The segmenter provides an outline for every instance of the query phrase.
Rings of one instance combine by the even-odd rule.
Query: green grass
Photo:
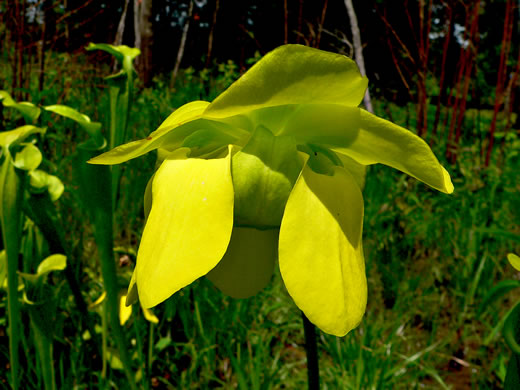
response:
[[[452,175],[456,191],[451,195],[441,194],[412,178],[384,166],[370,167],[364,194],[365,202],[364,242],[369,292],[367,312],[360,326],[342,339],[321,333],[319,338],[320,370],[323,389],[399,389],[414,388],[491,389],[502,386],[509,354],[499,332],[492,333],[502,316],[519,296],[512,294],[479,312],[484,295],[499,281],[519,277],[506,261],[506,253],[520,250],[520,182],[517,174],[520,170],[520,160],[512,148],[518,140],[518,130],[505,141],[503,156],[496,151],[491,168],[483,169],[480,154],[481,143],[487,127],[489,112],[482,112],[477,132],[475,125],[475,112],[468,112],[457,165],[449,165],[444,159],[443,132],[434,144],[436,154]],[[299,311],[289,297],[277,272],[269,286],[257,296],[244,300],[234,300],[223,295],[205,279],[196,281],[153,310],[161,322],[152,326],[145,319],[139,305],[134,305],[132,317],[124,326],[140,387],[174,389],[301,389],[306,387],[306,366],[303,331]],[[43,143],[46,168],[65,182],[66,190],[59,204],[74,255],[69,264],[80,278],[83,293],[89,303],[95,302],[103,290],[93,234],[80,209],[76,183],[71,176],[71,159],[82,136],[74,124],[59,122],[46,112],[42,122],[50,127]],[[54,356],[58,388],[87,389],[99,387],[125,389],[125,378],[114,353],[105,382],[101,378],[102,360],[90,338],[75,326],[79,321],[70,292],[61,275],[51,275],[50,280],[58,299],[55,327]],[[189,69],[179,76],[175,90],[168,89],[168,80],[156,79],[153,87],[141,90],[130,115],[129,139],[143,138],[177,107],[191,100],[213,98],[238,75],[231,63],[201,74]],[[45,104],[60,102],[79,109],[108,128],[108,99],[101,76],[109,73],[109,67],[86,62],[82,56],[68,57],[59,55],[55,60],[74,65],[67,71],[49,68],[47,89],[39,94],[33,92],[33,102]],[[115,246],[123,248],[118,273],[121,290],[127,287],[143,227],[142,198],[146,184],[154,168],[154,156],[148,155],[125,163],[116,220],[117,236]],[[22,388],[32,389],[41,388],[43,379],[35,356],[34,337],[27,327],[21,353],[24,370]],[[0,388],[7,388],[8,359],[5,291],[0,291]],[[407,122],[413,127],[415,110],[376,100],[376,113],[403,125]],[[17,118],[4,110],[4,126],[14,127]],[[92,308],[98,331],[102,328],[101,313]],[[116,351],[109,338],[109,349]]]

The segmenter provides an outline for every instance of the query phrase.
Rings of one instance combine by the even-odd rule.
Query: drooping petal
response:
[[[159,322],[159,320],[157,317],[150,309],[142,307],[143,312],[145,319],[151,323],[156,324],[160,323]]]
[[[145,222],[146,222],[150,213],[152,205],[152,188],[153,180],[155,176],[155,172],[149,180],[145,188],[144,199],[143,205],[144,211]]]
[[[135,269],[134,269],[129,285],[127,293],[125,302],[126,306],[130,306],[138,300],[138,294],[136,282],[136,273]]]
[[[231,149],[225,158],[207,160],[190,158],[186,160],[186,149],[180,149],[164,161],[154,177],[152,186],[153,202],[143,234],[138,253],[136,268],[136,282],[140,301],[146,309],[163,301],[177,291],[212,270],[223,256],[230,240],[233,223],[233,188],[230,169]]]
[[[289,135],[293,137],[300,143],[313,143],[325,145],[335,151],[348,156],[360,164],[365,165],[380,163],[390,166],[408,174],[436,189],[446,193],[453,193],[453,186],[449,175],[439,162],[425,141],[410,131],[359,108],[330,104],[313,104],[299,106],[284,123],[278,135]]]
[[[266,55],[223,93],[214,100],[204,113],[204,117],[215,118],[225,118],[259,108],[293,104],[320,103],[332,103],[350,106],[357,106],[362,100],[368,82],[366,78],[361,76],[354,61],[345,56],[298,45],[286,45],[278,48]]]
[[[517,255],[513,253],[509,253],[507,256],[507,258],[510,264],[518,271],[520,271],[520,257]]]
[[[273,273],[274,266],[277,254],[278,229],[262,230],[251,228],[234,227],[230,242],[225,255],[215,268],[214,268],[205,276],[224,293],[234,298],[246,298],[254,295],[264,288],[269,282]]]
[[[345,169],[346,169],[351,173],[355,180],[359,188],[363,191],[365,186],[366,178],[366,173],[367,169],[366,165],[360,164],[351,158],[346,155],[342,154],[337,154],[342,163]]]
[[[312,322],[325,332],[341,337],[358,325],[365,311],[367,296],[367,290],[362,243],[363,203],[361,192],[351,174],[343,168],[335,167],[333,176],[315,173],[306,164],[288,200],[280,229],[279,246],[279,262],[281,274],[287,289],[296,304]]]
[[[127,298],[128,300],[127,295],[123,294],[120,294],[118,298],[119,302],[119,313],[120,325],[124,325],[128,320],[130,317],[132,313],[132,307],[126,304]]]

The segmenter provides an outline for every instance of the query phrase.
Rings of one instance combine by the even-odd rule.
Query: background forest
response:
[[[143,195],[148,180],[154,171],[155,158],[151,154],[123,164],[112,177],[110,229],[103,242],[98,211],[103,208],[89,184],[104,180],[94,172],[84,172],[77,164],[85,160],[85,141],[106,139],[110,147],[149,135],[173,110],[192,100],[212,100],[264,55],[284,43],[297,43],[347,55],[364,63],[373,112],[423,136],[450,173],[456,190],[452,195],[439,194],[414,179],[380,165],[369,167],[365,191],[364,243],[369,292],[367,313],[359,327],[341,339],[319,332],[318,341],[322,389],[396,389],[407,388],[486,389],[503,388],[508,368],[520,367],[520,359],[512,351],[506,332],[511,329],[518,343],[520,275],[506,260],[509,253],[520,254],[520,2],[516,0],[409,0],[378,1],[322,0],[154,0],[0,0],[0,130],[12,130],[26,124],[47,131],[31,130],[43,157],[38,164],[52,199],[39,200],[33,173],[26,187],[20,189],[19,225],[20,257],[13,271],[7,271],[7,224],[9,213],[4,202],[0,264],[0,388],[45,389],[135,388],[182,389],[303,389],[307,384],[304,338],[299,311],[288,295],[278,273],[261,294],[241,301],[224,296],[203,277],[148,313],[135,304],[128,312],[117,301],[127,290],[144,224]],[[85,50],[89,42],[132,46],[141,50],[134,62],[136,74],[121,65],[121,59],[104,50]],[[9,330],[8,305],[19,307],[17,335]],[[88,116],[89,120],[51,106],[64,104]],[[10,291],[7,281],[9,272],[20,280],[19,290]],[[51,255],[51,267],[44,271],[41,263]],[[356,36],[360,37],[362,52],[356,49]],[[122,70],[118,77],[105,78]]]

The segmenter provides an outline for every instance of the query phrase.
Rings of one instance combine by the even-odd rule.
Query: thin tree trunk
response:
[[[520,49],[519,51],[515,69],[512,77],[506,89],[504,103],[505,120],[504,137],[502,137],[501,147],[500,151],[502,156],[504,155],[504,151],[506,143],[507,135],[511,129],[513,124],[512,121],[513,107],[515,103],[516,93],[519,86],[518,79],[519,81],[520,67]]]
[[[489,166],[492,151],[494,143],[494,134],[495,134],[498,112],[503,102],[504,96],[504,86],[506,78],[507,62],[511,41],[513,22],[512,18],[513,14],[513,4],[512,0],[507,0],[506,7],[506,11],[503,34],[500,57],[500,61],[498,73],[497,82],[495,93],[495,99],[493,116],[490,128],[488,146],[485,161],[485,167]]]
[[[13,77],[12,81],[13,97],[17,100],[22,100],[22,93],[21,89],[23,84],[23,35],[25,20],[25,0],[16,0],[15,3],[14,28],[15,34],[15,48],[12,65],[13,69]]]
[[[287,0],[284,0],[284,44],[288,44],[288,9]]]
[[[46,26],[47,22],[45,19],[41,27],[41,37],[38,43],[38,53],[39,71],[38,86],[38,90],[40,93],[43,89],[44,85],[45,63],[45,46],[46,30]]]
[[[140,0],[134,0],[134,47],[139,48],[141,47],[141,37],[140,18],[139,16],[140,12]]]
[[[355,60],[359,67],[362,76],[366,76],[366,71],[364,62],[364,58],[362,50],[362,46],[359,27],[356,14],[353,5],[352,0],[344,0],[345,4],[349,16],[352,33],[355,52]],[[364,103],[366,108],[369,112],[373,113],[373,108],[368,88],[367,89],[364,98]]]
[[[462,95],[460,98],[460,106],[456,123],[455,145],[455,151],[451,156],[451,163],[455,163],[457,158],[458,150],[460,142],[464,117],[466,109],[467,97],[469,89],[469,85],[471,74],[477,53],[478,35],[479,10],[480,6],[480,2],[478,2],[474,8],[474,15],[472,21],[470,32],[470,42],[467,51],[467,55],[466,68],[463,80],[464,80],[462,91]]]
[[[210,30],[208,40],[208,47],[206,59],[206,67],[210,66],[212,50],[213,46],[214,32],[217,20],[217,16],[219,8],[219,5],[220,1],[216,0],[215,7],[213,14],[212,24]]]
[[[318,48],[319,48],[321,37],[322,32],[326,14],[327,9],[328,5],[328,0],[324,0],[324,5],[323,5],[321,17],[320,22],[318,27],[318,31],[316,41],[315,47]]]
[[[129,0],[125,0],[125,2],[123,10],[118,26],[116,34],[114,41],[114,45],[118,46],[122,44],[126,21],[127,12],[129,4]]]
[[[152,63],[151,58],[152,54],[153,32],[151,21],[152,5],[152,0],[134,0],[134,20],[135,42],[135,47],[140,49],[141,55],[136,58],[136,63],[137,69],[145,85],[149,84],[151,77],[151,69]]]
[[[189,5],[188,16],[183,28],[183,30],[175,64],[170,82],[170,88],[174,88],[175,82],[180,65],[182,58],[184,54],[185,45],[189,28],[190,22],[192,17],[193,9],[193,0],[191,0]]]
[[[454,138],[455,125],[459,109],[460,99],[462,95],[462,83],[465,70],[469,60],[468,49],[461,45],[459,59],[457,65],[458,72],[451,89],[449,98],[448,99],[448,105],[451,110],[451,118],[447,114],[443,126],[447,126],[448,118],[450,121],[450,125],[447,136],[446,147],[446,158],[450,160],[452,159],[452,154],[456,152],[454,150],[455,146],[453,138]],[[472,38],[469,34],[470,28],[472,21],[472,15],[468,7],[466,5],[465,10],[466,16],[464,25],[465,31],[463,41],[467,41]]]
[[[302,29],[303,11],[303,0],[299,0],[298,19],[298,32],[297,36],[296,43],[299,43],[301,38],[302,33]]]
[[[439,84],[439,95],[438,97],[432,133],[434,137],[437,133],[437,130],[440,118],[441,104],[444,89],[446,69],[446,63],[449,44],[450,42],[454,24],[453,21],[453,12],[451,4],[447,4],[448,16],[448,27],[445,38],[443,46],[443,52],[441,64],[441,72]]]

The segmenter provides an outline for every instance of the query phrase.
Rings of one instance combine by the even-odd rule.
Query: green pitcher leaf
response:
[[[512,290],[520,287],[520,281],[514,280],[503,280],[491,288],[486,295],[483,300],[481,304],[478,312],[481,313],[491,305],[495,301],[506,294]]]
[[[56,201],[60,198],[64,191],[64,185],[62,181],[56,176],[52,175],[48,175],[47,182],[47,188],[51,201],[55,202]]]
[[[66,256],[59,254],[55,254],[48,257],[41,262],[37,269],[37,274],[40,276],[45,275],[50,272],[64,270],[66,267]]]
[[[7,261],[6,254],[5,250],[1,250],[3,251],[0,251],[0,288],[4,288],[4,283],[6,279],[7,273]]]
[[[51,175],[39,169],[29,172],[29,179],[30,188],[31,192],[37,193],[41,193],[45,191],[48,191],[50,198],[53,202],[60,198],[64,191],[64,186],[62,182],[57,176]]]
[[[507,367],[507,371],[504,383],[504,390],[516,390],[520,388],[520,354],[512,353],[509,363]]]
[[[37,269],[36,274],[31,274],[27,273],[19,272],[19,274],[23,279],[32,283],[36,283],[42,280],[42,278],[51,272],[64,270],[66,267],[66,256],[59,254],[54,254],[44,259],[39,265]]]
[[[0,99],[5,107],[9,107],[17,110],[21,113],[24,118],[26,122],[34,122],[39,116],[41,111],[40,108],[29,102],[18,102],[14,101],[8,92],[0,89]]]
[[[45,110],[52,112],[61,116],[72,120],[76,122],[83,129],[88,133],[91,138],[91,141],[88,146],[98,150],[103,149],[106,145],[106,141],[101,131],[101,123],[95,122],[91,122],[90,118],[86,115],[82,114],[76,110],[70,107],[63,105],[52,105],[44,107]]]
[[[135,59],[140,54],[140,50],[137,48],[132,48],[125,45],[121,45],[117,46],[109,44],[101,43],[89,43],[86,49],[87,51],[100,50],[104,51],[112,55],[120,62],[124,61],[125,57],[131,60]]]
[[[9,131],[4,131],[0,132],[0,145],[3,150],[9,151],[10,146],[16,145],[24,141],[28,137],[32,135],[37,133],[44,134],[47,128],[42,128],[31,125],[25,125]]]
[[[43,158],[41,153],[39,149],[35,145],[31,144],[27,144],[24,148],[15,155],[14,163],[13,163],[15,167],[28,171],[32,171],[36,169],[40,164]]]
[[[503,331],[504,338],[506,342],[511,349],[515,354],[520,354],[520,316],[520,301],[516,303],[516,304],[505,320]]]

